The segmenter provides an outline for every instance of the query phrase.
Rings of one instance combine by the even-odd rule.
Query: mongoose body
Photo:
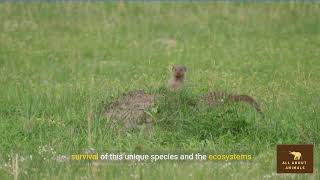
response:
[[[172,72],[171,77],[168,82],[168,89],[172,91],[176,90],[181,89],[182,85],[183,87],[185,77],[186,69],[186,67],[182,65],[173,65],[172,68]]]
[[[249,104],[253,107],[254,107],[256,111],[262,114],[261,108],[260,108],[259,104],[255,101],[253,97],[246,95],[239,95],[229,94],[225,92],[217,91],[213,91],[215,92],[210,92],[204,95],[202,98],[205,101],[210,105],[218,105],[224,102],[224,101],[239,102],[245,102]]]
[[[224,101],[239,102],[245,102],[249,104],[256,109],[256,111],[262,114],[262,112],[259,105],[255,100],[253,97],[246,95],[239,95],[229,94],[225,92],[215,91],[206,94],[202,96],[202,99],[210,105],[217,105],[223,103]],[[184,65],[173,65],[172,68],[171,77],[168,82],[168,89],[172,91],[178,90],[182,88],[184,83],[185,78],[187,69]]]

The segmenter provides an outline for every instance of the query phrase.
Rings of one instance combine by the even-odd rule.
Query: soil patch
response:
[[[137,125],[144,123],[145,123],[150,126],[152,122],[151,118],[149,117],[145,111],[146,110],[154,105],[154,95],[150,94],[147,93],[142,90],[138,90],[136,91],[132,91],[108,105],[107,105],[105,113],[105,116],[111,120],[111,127],[114,127],[117,123],[123,124],[124,128],[128,129],[137,127]]]

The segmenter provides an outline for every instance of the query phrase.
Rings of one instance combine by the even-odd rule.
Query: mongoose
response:
[[[259,104],[255,101],[253,97],[246,95],[239,95],[229,94],[225,92],[213,91],[215,92],[210,92],[201,97],[203,98],[202,99],[210,105],[218,105],[224,103],[225,101],[238,102],[245,102],[249,104],[253,107],[254,107],[257,112],[261,114],[262,114],[261,108],[260,108]]]
[[[262,114],[262,112],[258,103],[251,96],[245,95],[239,95],[229,94],[225,92],[213,91],[215,92],[210,92],[204,95],[203,95],[201,99],[208,103],[210,105],[217,105],[221,104],[225,101],[238,102],[245,102],[249,104],[256,109],[256,111]],[[184,65],[174,65],[173,64],[172,69],[171,77],[168,82],[168,86],[169,90],[173,90],[172,91],[180,89],[183,85],[187,69]]]
[[[180,89],[183,85],[185,77],[185,74],[187,70],[185,66],[181,65],[173,65],[172,68],[172,72],[171,77],[168,82],[168,86],[169,90],[173,90],[172,91]]]

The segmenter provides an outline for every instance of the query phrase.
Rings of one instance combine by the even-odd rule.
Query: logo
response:
[[[313,173],[313,145],[309,144],[307,145],[277,145],[277,173]]]
[[[289,155],[290,154],[294,156],[294,160],[299,160],[303,157],[301,157],[301,152],[297,152],[293,151],[294,152],[289,151]]]

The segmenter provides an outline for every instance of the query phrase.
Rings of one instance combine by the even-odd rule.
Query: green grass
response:
[[[15,4],[1,3],[0,8],[0,164],[0,179],[9,179],[13,177],[12,160],[15,154],[19,155],[19,179],[38,179],[42,178],[65,179],[93,178],[98,179],[239,179],[315,179],[319,178],[320,158],[319,154],[320,132],[320,4],[272,3],[261,4],[257,3],[145,3],[120,4],[104,3],[35,3]],[[188,68],[186,89],[179,93],[168,94],[168,98],[159,100],[154,118],[156,124],[148,136],[140,128],[126,132],[121,128],[114,130],[109,129],[103,114],[104,103],[110,102],[123,93],[138,89],[149,91],[157,91],[164,86],[168,78],[169,66],[174,63],[185,64]],[[114,151],[132,152],[138,148],[148,153],[185,151],[190,152],[204,151],[214,153],[244,153],[253,155],[253,160],[244,162],[233,161],[227,162],[174,162],[134,163],[124,162],[101,164],[85,162],[56,162],[53,158],[57,155],[68,155],[78,153],[89,147],[88,140],[88,118],[92,120],[92,145],[99,153]],[[276,144],[282,144],[315,144],[315,173],[310,175],[276,174]],[[198,104],[197,97],[210,90],[220,90],[232,93],[253,95],[260,103],[265,115],[264,119],[247,106],[242,104],[232,104],[214,109],[209,109]],[[198,105],[190,106],[189,101]]]

